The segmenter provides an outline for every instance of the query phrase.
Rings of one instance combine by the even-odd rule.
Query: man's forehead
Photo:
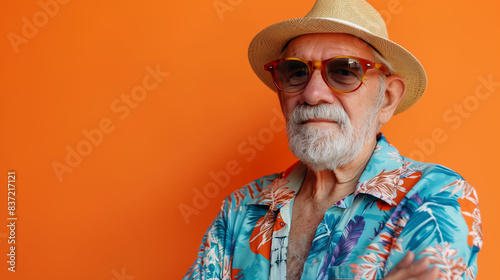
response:
[[[287,56],[297,56],[297,54],[304,52],[310,53],[320,51],[326,52],[330,51],[335,53],[344,51],[350,53],[339,53],[339,55],[371,55],[374,49],[363,40],[349,34],[339,33],[319,33],[315,34],[307,34],[299,36],[291,40],[285,45],[283,53]]]

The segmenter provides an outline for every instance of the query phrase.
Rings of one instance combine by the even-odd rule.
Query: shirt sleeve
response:
[[[227,279],[226,276],[230,275],[230,259],[231,241],[227,244],[227,233],[226,229],[227,225],[226,221],[227,205],[226,200],[224,200],[220,211],[205,233],[198,251],[197,257],[194,263],[184,277],[183,280],[194,279]]]
[[[418,191],[407,201],[402,214],[395,223],[401,231],[393,241],[391,252],[385,266],[385,275],[403,258],[407,251],[414,251],[417,260],[424,257],[429,257],[432,265],[440,267],[440,279],[475,279],[477,272],[477,255],[482,245],[482,237],[481,222],[477,194],[472,186],[462,179],[457,179],[452,182],[439,188],[432,194],[419,196]]]

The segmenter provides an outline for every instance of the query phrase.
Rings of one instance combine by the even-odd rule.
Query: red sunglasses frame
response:
[[[347,93],[356,91],[363,83],[365,79],[367,71],[370,69],[376,69],[380,71],[387,76],[391,75],[389,68],[385,64],[373,62],[369,60],[357,57],[349,56],[337,56],[321,61],[311,61],[299,58],[293,57],[284,58],[272,61],[264,65],[265,71],[269,71],[271,73],[274,85],[280,91],[287,93],[295,93],[300,91],[304,89],[307,85],[313,73],[314,69],[320,69],[322,78],[325,82],[333,91],[341,93]],[[333,87],[328,81],[326,77],[325,71],[325,67],[330,61],[339,58],[348,58],[353,59],[357,61],[361,64],[363,71],[363,75],[360,84],[356,88],[352,90],[346,91],[339,90]],[[309,70],[309,76],[307,81],[301,89],[294,91],[285,91],[281,89],[278,85],[276,81],[275,69],[278,64],[287,60],[295,60],[303,62],[308,66]]]

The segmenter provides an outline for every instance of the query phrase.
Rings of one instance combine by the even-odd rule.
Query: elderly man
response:
[[[460,175],[440,165],[417,162],[401,155],[378,130],[394,115],[409,108],[418,101],[426,88],[426,75],[420,63],[406,50],[388,39],[386,27],[380,15],[363,0],[318,0],[310,12],[303,18],[289,20],[275,24],[261,31],[250,44],[249,57],[252,67],[261,80],[277,92],[286,121],[290,150],[301,160],[283,173],[262,177],[236,191],[224,200],[221,210],[204,236],[196,261],[184,279],[469,279],[473,279],[477,273],[477,254],[482,244],[481,224],[476,192]]]

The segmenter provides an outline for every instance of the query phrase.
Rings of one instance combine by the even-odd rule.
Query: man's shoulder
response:
[[[455,196],[458,198],[462,197],[468,193],[468,192],[475,191],[473,187],[457,172],[448,167],[440,164],[415,161],[406,157],[402,156],[403,161],[407,163],[407,173],[419,174],[418,182],[415,186],[416,190],[430,194],[449,193],[450,196]]]
[[[284,173],[280,172],[278,173],[274,173],[269,175],[263,176],[259,178],[254,180],[247,184],[241,187],[232,193],[231,196],[236,195],[246,195],[250,198],[253,199],[257,197],[260,192],[267,187],[271,183],[276,179],[280,177],[280,176]]]
[[[401,155],[402,160],[406,163],[408,163],[410,169],[416,171],[422,172],[423,177],[433,176],[437,176],[443,179],[447,179],[451,180],[456,179],[463,179],[463,177],[456,171],[450,168],[440,164],[436,163],[432,163],[416,161]]]
[[[481,219],[479,207],[479,197],[474,187],[457,172],[445,166],[438,164],[418,162],[404,157],[401,158],[409,164],[408,169],[419,177],[418,181],[411,190],[408,190],[407,196],[409,201],[406,205],[407,209],[412,209],[412,213],[417,213],[412,222],[406,225],[410,227],[420,228],[420,223],[427,218],[439,220],[435,223],[440,227],[441,232],[445,233],[454,232],[454,237],[448,240],[457,240],[462,237],[470,247],[475,246],[480,249],[482,245],[482,238]]]
[[[250,204],[264,205],[271,206],[274,195],[269,193],[274,192],[278,189],[287,190],[286,194],[294,194],[300,187],[305,171],[305,167],[298,160],[284,171],[261,177],[243,186],[232,193],[225,199],[223,207],[236,211],[241,209],[242,206],[246,206]]]
[[[374,158],[368,166],[371,170],[363,179],[364,181],[369,179],[374,175],[376,179],[383,178],[394,178],[397,187],[404,187],[410,196],[415,192],[421,194],[434,195],[445,192],[451,192],[452,195],[460,197],[464,191],[468,191],[473,190],[472,186],[457,172],[447,167],[440,164],[417,161],[400,154],[396,147],[390,144],[385,137],[381,133]]]
[[[226,207],[234,211],[239,210],[240,206],[246,205],[254,201],[264,189],[268,186],[275,180],[280,177],[284,173],[272,173],[274,174],[267,175],[254,180],[248,183],[237,189],[225,198],[223,207]]]

